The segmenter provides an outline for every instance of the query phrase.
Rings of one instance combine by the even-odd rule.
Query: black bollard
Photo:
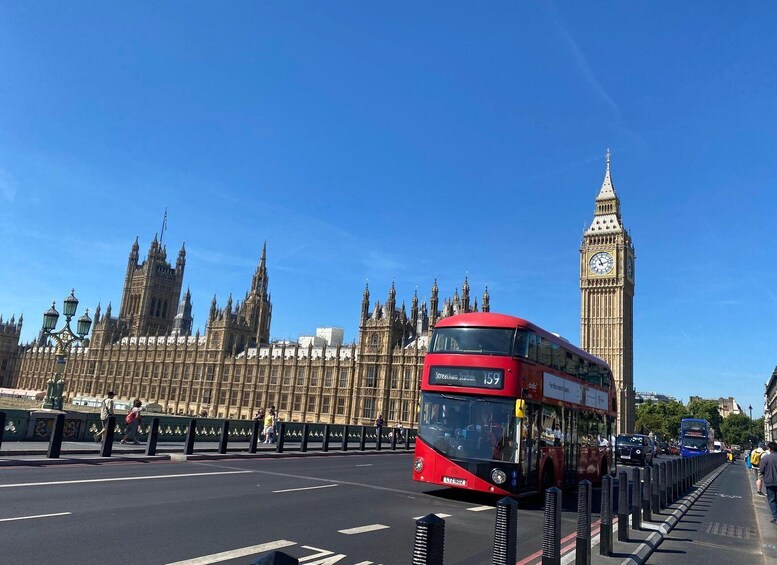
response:
[[[545,498],[543,524],[542,565],[560,565],[561,557],[561,509],[562,495],[561,490],[556,487],[552,487],[545,490]]]
[[[322,452],[328,452],[329,448],[330,425],[325,423],[324,427],[322,445]]]
[[[184,455],[192,455],[194,451],[194,447],[196,432],[196,419],[190,419],[188,427],[185,441],[184,450]]]
[[[405,429],[403,430],[404,440],[404,449],[407,451],[411,450],[410,449],[410,431],[409,429]]]
[[[672,497],[673,503],[679,499],[679,460],[673,460],[672,471]]]
[[[658,513],[660,512],[659,497],[659,491],[660,487],[659,480],[660,476],[658,464],[653,464],[652,468],[651,495],[651,503],[652,511]]]
[[[365,426],[361,426],[360,433],[360,444],[359,442],[360,448],[359,446],[360,451],[365,451],[366,447],[366,428]]]
[[[156,417],[152,419],[151,426],[148,435],[146,449],[146,456],[155,456],[156,454],[158,435],[160,419]]]
[[[631,508],[631,526],[633,530],[641,530],[641,502],[642,494],[641,473],[639,468],[635,468],[634,467],[632,477]]]
[[[107,420],[105,432],[102,437],[100,449],[100,457],[111,457],[116,423],[116,416],[110,415]]]
[[[613,523],[612,500],[612,477],[608,474],[602,478],[601,485],[600,515],[601,519],[600,536],[600,555],[606,556],[610,556],[612,552],[613,542]]]
[[[416,521],[416,527],[412,561],[412,565],[443,565],[444,539],[445,521],[434,514],[430,514]]]
[[[281,421],[278,425],[278,434],[276,446],[276,453],[282,453],[284,448],[285,430],[286,423]]]
[[[307,452],[308,445],[309,427],[308,423],[304,423],[302,429],[301,448],[301,452]]]
[[[392,430],[388,433],[390,433],[390,448],[393,452],[394,451],[396,450],[397,440],[397,430]]]
[[[258,556],[258,560],[252,561],[250,565],[299,565],[299,560],[285,553],[278,551],[272,551]]]
[[[6,415],[4,411],[0,411],[0,447],[2,446],[5,424]]]
[[[660,482],[659,480],[660,487],[659,492],[660,504],[660,508],[664,509],[668,507],[667,486],[667,462],[661,462],[659,466],[660,472]]]
[[[644,469],[644,478],[642,488],[642,507],[643,519],[646,521],[652,521],[652,511],[651,507],[652,499],[652,466],[646,465]]]
[[[226,454],[227,452],[229,431],[229,420],[224,420],[221,431],[218,452],[220,454]]]
[[[343,433],[342,439],[341,450],[342,451],[347,451],[348,449],[348,437],[349,429],[348,425],[344,425],[342,433]]]
[[[592,560],[591,551],[591,515],[592,511],[591,488],[591,484],[589,480],[584,480],[579,483],[578,488],[577,523],[576,548],[576,554],[575,561],[576,565],[590,565]]]
[[[255,418],[252,423],[252,428],[249,446],[249,453],[257,453],[257,445],[259,441],[260,437],[260,430],[261,422]]]
[[[495,565],[515,565],[517,558],[517,508],[518,504],[516,500],[510,497],[505,497],[497,502],[496,511],[495,531],[492,564]]]
[[[60,457],[64,428],[65,414],[58,414],[55,416],[53,428],[51,434],[47,458],[58,458]]]
[[[629,516],[628,495],[628,480],[626,471],[620,471],[619,475],[618,504],[618,540],[627,542],[629,538],[628,533],[629,528],[628,521]]]

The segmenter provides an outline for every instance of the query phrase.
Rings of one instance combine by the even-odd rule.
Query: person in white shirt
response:
[[[102,425],[102,429],[94,436],[95,442],[100,442],[105,435],[108,424],[108,420],[110,416],[114,416],[114,403],[113,399],[114,395],[114,391],[109,391],[101,404],[101,409],[100,416]]]

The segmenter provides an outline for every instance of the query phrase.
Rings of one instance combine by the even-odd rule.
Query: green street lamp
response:
[[[47,383],[47,392],[42,407],[45,409],[62,410],[64,382],[63,377],[67,357],[72,343],[83,341],[88,333],[91,326],[92,321],[88,314],[88,309],[77,321],[76,334],[72,330],[69,323],[75,315],[79,300],[75,297],[73,288],[70,295],[63,302],[63,313],[66,320],[65,325],[60,331],[54,331],[60,314],[56,309],[55,302],[52,303],[52,307],[43,314],[43,333],[48,337],[53,338],[56,343],[55,357],[56,357],[54,373]]]

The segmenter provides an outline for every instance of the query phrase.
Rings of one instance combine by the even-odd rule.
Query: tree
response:
[[[655,404],[650,400],[637,406],[636,429],[647,433],[652,432],[665,438],[671,439],[679,437],[680,421],[684,418],[689,417],[688,411],[681,403],[676,401],[666,402]]]
[[[744,446],[752,439],[753,435],[752,431],[753,425],[753,421],[747,416],[743,414],[732,414],[722,420],[721,427],[721,437],[724,443],[731,445],[735,445]]]
[[[718,402],[715,400],[696,399],[688,403],[688,410],[693,418],[705,419],[709,422],[715,433],[716,437],[721,437],[721,424],[723,420],[718,409]]]

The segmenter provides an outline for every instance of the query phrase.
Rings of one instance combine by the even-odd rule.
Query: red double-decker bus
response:
[[[564,339],[520,318],[494,313],[469,313],[445,318],[435,326],[424,362],[418,428],[412,477],[418,481],[485,492],[513,495],[540,491],[551,486],[563,487],[584,479],[597,482],[612,469],[611,440],[616,409],[612,375],[606,362],[572,345]]]

